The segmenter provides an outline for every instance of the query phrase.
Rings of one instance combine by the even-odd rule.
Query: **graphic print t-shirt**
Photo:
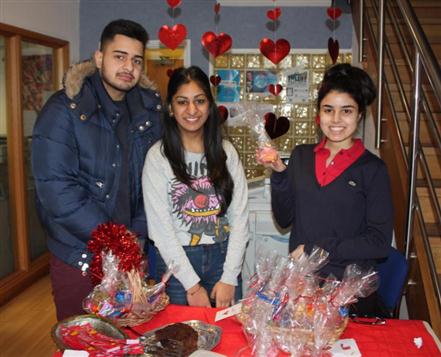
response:
[[[181,230],[187,231],[189,237],[186,245],[210,244],[223,241],[227,239],[229,235],[229,229],[227,217],[219,217],[220,209],[220,202],[215,190],[208,177],[205,156],[201,153],[196,153],[186,152],[186,159],[187,171],[194,179],[191,188],[174,178],[171,180],[169,193],[175,224],[179,225]]]

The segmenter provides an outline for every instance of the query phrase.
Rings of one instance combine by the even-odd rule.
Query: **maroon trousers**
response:
[[[50,276],[52,287],[52,292],[56,309],[57,320],[59,321],[71,316],[85,313],[82,307],[82,300],[93,290],[93,285],[90,280],[90,276],[83,276],[82,271],[71,266],[63,262],[55,256],[51,254],[50,265]]]

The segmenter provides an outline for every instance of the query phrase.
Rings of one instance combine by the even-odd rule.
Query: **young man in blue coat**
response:
[[[32,163],[37,192],[37,206],[40,217],[48,236],[48,247],[51,254],[50,269],[52,287],[58,320],[77,314],[83,313],[82,300],[92,289],[89,277],[84,274],[90,263],[90,255],[87,249],[87,243],[98,224],[109,222],[124,224],[132,231],[137,233],[142,242],[147,236],[141,184],[141,175],[146,152],[160,136],[162,129],[160,120],[161,108],[160,94],[154,90],[151,82],[143,75],[145,46],[147,41],[147,33],[140,24],[127,20],[116,20],[107,25],[101,35],[100,49],[95,52],[94,59],[72,66],[66,74],[63,89],[54,94],[48,101],[41,112],[34,128],[32,147]]]

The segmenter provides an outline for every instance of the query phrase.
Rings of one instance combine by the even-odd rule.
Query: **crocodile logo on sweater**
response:
[[[189,227],[188,231],[191,235],[191,237],[189,245],[193,246],[199,244],[203,234],[210,236],[216,242],[220,242],[226,240],[229,235],[229,227],[226,217],[218,217],[220,210],[220,202],[208,177],[203,176],[193,181],[193,187],[191,188],[177,180],[174,180],[171,185],[171,195],[173,207],[173,212],[183,224]]]

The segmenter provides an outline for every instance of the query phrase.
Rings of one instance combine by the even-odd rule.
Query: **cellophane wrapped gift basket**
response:
[[[120,326],[136,326],[151,319],[155,314],[167,306],[169,299],[165,292],[165,285],[172,273],[173,267],[169,267],[161,282],[154,285],[148,285],[145,278],[146,262],[138,243],[136,235],[127,230],[125,226],[111,223],[99,225],[92,234],[92,238],[88,244],[88,248],[94,255],[88,272],[96,285],[92,291],[83,301],[83,307],[85,311],[108,319]]]
[[[294,356],[326,356],[327,351],[343,332],[348,322],[348,305],[356,302],[358,297],[366,297],[376,290],[378,282],[377,274],[372,270],[364,271],[356,265],[350,265],[346,268],[343,279],[339,282],[333,275],[323,278],[316,273],[328,262],[328,253],[320,248],[314,247],[310,254],[304,253],[297,259],[278,256],[274,253],[259,252],[256,258],[256,273],[250,280],[250,286],[246,297],[242,302],[242,311],[238,316],[251,347],[253,356],[266,357],[277,356],[279,349]],[[273,262],[278,262],[275,268]]]

